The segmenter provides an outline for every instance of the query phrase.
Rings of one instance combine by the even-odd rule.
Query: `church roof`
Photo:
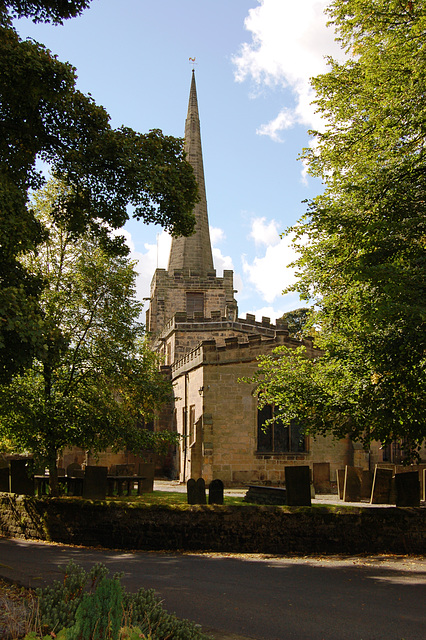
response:
[[[203,162],[198,104],[194,70],[193,69],[185,129],[185,149],[188,161],[193,167],[199,190],[199,200],[194,209],[196,221],[195,232],[192,236],[173,238],[169,259],[168,270],[171,274],[176,269],[190,270],[205,273],[214,269],[209,229]]]

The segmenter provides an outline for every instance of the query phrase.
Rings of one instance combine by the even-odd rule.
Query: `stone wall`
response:
[[[310,508],[259,506],[207,506],[155,507],[108,502],[92,502],[79,499],[39,499],[0,493],[0,534],[7,537],[29,538],[69,544],[125,549],[202,551],[291,554],[323,553],[327,554],[342,553],[352,554],[375,553],[423,554],[426,547],[426,508],[359,508],[315,506]]]

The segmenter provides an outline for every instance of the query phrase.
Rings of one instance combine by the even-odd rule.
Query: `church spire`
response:
[[[194,209],[196,221],[195,232],[192,236],[173,238],[169,257],[168,272],[173,273],[175,269],[198,271],[204,274],[209,271],[214,270],[209,230],[203,163],[198,105],[194,70],[193,69],[185,131],[185,149],[188,161],[193,167],[199,190],[199,200]]]

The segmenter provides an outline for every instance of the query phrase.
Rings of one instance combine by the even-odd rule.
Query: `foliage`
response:
[[[309,323],[309,319],[311,310],[307,307],[303,307],[287,312],[282,315],[281,319],[287,323],[288,327],[289,334],[291,337],[295,337],[299,339],[303,337],[305,329],[306,328],[310,327]],[[310,335],[312,335],[312,330],[310,330]]]
[[[14,443],[16,448],[33,452],[38,459],[49,467],[52,481],[51,492],[56,493],[56,460],[58,452],[66,446],[76,446],[96,452],[111,446],[117,449],[128,448],[133,450],[154,449],[161,451],[175,440],[175,435],[167,432],[155,434],[137,426],[152,417],[154,408],[170,397],[171,387],[159,370],[157,357],[150,349],[139,321],[142,306],[135,298],[135,267],[126,257],[114,255],[103,250],[97,238],[87,235],[75,237],[69,230],[54,223],[50,212],[65,191],[61,183],[50,183],[46,189],[34,197],[34,210],[49,233],[47,240],[40,246],[37,255],[28,255],[25,259],[26,270],[46,284],[38,302],[43,312],[39,356],[25,373],[15,376],[9,385],[0,386],[0,437]]]
[[[88,574],[81,566],[71,561],[66,567],[63,581],[54,581],[53,585],[35,590],[39,601],[39,620],[42,631],[46,633],[52,631],[56,632],[61,629],[74,625],[77,610],[83,598],[84,593],[94,593],[101,578],[105,578],[108,572],[105,566],[99,563],[94,565]]]
[[[194,624],[186,620],[182,620],[164,610],[159,599],[152,590],[141,589],[135,594],[123,590],[120,581],[121,576],[117,574],[111,579],[107,578],[108,571],[104,565],[98,564],[93,567],[89,574],[81,567],[71,561],[66,570],[63,582],[55,581],[52,586],[37,590],[40,609],[40,626],[43,633],[57,633],[59,629],[67,640],[86,640],[99,638],[117,638],[119,631],[118,624],[120,624],[120,639],[144,638],[154,640],[207,640],[206,636],[197,629]],[[108,622],[112,615],[115,619],[114,631],[103,631],[104,635],[100,635],[102,622]],[[88,635],[82,631],[85,624]],[[90,634],[93,627],[94,634]]]
[[[193,233],[195,219],[192,211],[197,198],[197,189],[192,167],[185,160],[182,140],[163,135],[158,129],[145,134],[139,134],[126,127],[115,130],[111,128],[107,111],[76,89],[76,71],[70,64],[60,62],[52,52],[32,40],[21,40],[12,25],[7,8],[15,15],[56,22],[79,13],[89,3],[82,0],[71,2],[59,0],[39,1],[14,0],[0,3],[0,338],[0,381],[6,380],[29,364],[40,345],[40,327],[41,311],[37,303],[43,284],[23,267],[19,257],[39,246],[46,233],[28,205],[28,193],[42,186],[44,179],[37,167],[40,160],[50,166],[53,175],[63,181],[68,188],[52,213],[56,220],[76,234],[91,232],[112,252],[126,251],[120,238],[111,239],[105,227],[119,229],[131,216],[144,222],[160,224],[174,235]]]
[[[95,593],[89,594],[84,594],[76,611],[75,623],[67,632],[67,637],[71,640],[118,640],[123,610],[122,609],[123,594],[121,585],[118,576],[110,579],[104,577],[99,580]]]
[[[27,17],[32,18],[34,22],[51,22],[59,24],[65,19],[79,15],[83,10],[89,6],[91,0],[3,0],[2,5],[9,10],[13,18]]]
[[[315,144],[302,155],[312,175],[323,178],[324,192],[309,203],[308,213],[295,229],[300,257],[296,263],[300,277],[292,289],[315,304],[316,312],[311,322],[321,330],[317,342],[325,356],[310,363],[298,353],[286,360],[283,351],[277,353],[278,360],[262,361],[261,366],[267,378],[259,388],[259,394],[272,398],[276,394],[285,415],[291,414],[308,423],[314,432],[327,428],[339,436],[346,430],[355,439],[390,441],[401,440],[409,454],[415,456],[426,433],[425,325],[426,313],[425,205],[426,199],[425,127],[426,59],[426,4],[424,0],[409,2],[402,0],[334,0],[329,7],[329,14],[347,54],[346,63],[329,60],[329,72],[313,79],[317,109],[326,122],[324,131],[314,131]],[[290,409],[284,409],[284,399],[292,404]],[[280,381],[287,389],[278,388]]]

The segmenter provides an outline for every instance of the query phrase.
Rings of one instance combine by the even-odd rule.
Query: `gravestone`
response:
[[[326,462],[321,463],[313,463],[313,484],[316,494],[327,494],[331,493],[330,474],[330,463]]]
[[[0,492],[9,492],[10,487],[9,486],[9,466],[5,467],[1,467],[0,470]]]
[[[340,499],[343,500],[344,485],[345,477],[345,469],[338,469],[336,472],[337,484],[338,490],[338,494]]]
[[[133,463],[129,463],[125,464],[117,464],[115,470],[115,475],[120,476],[129,476],[134,475],[135,471],[135,464]]]
[[[395,478],[396,506],[401,507],[420,507],[420,484],[418,471],[409,471],[411,472],[396,473]]]
[[[150,462],[145,462],[143,463],[139,463],[138,471],[138,475],[145,476],[145,480],[141,481],[141,490],[143,493],[148,492],[153,492],[154,479],[155,467],[154,463]]]
[[[393,471],[391,469],[381,468],[376,466],[374,476],[370,504],[390,504]]]
[[[361,483],[361,500],[370,501],[371,495],[372,486],[373,478],[373,473],[369,470],[362,470]]]
[[[249,488],[244,498],[244,501],[257,504],[278,505],[287,505],[286,494],[286,489],[281,487],[262,486],[254,485],[249,485]]]
[[[202,505],[207,503],[206,498],[206,494],[205,483],[204,479],[200,477],[201,478],[198,478],[196,482],[196,486],[197,504],[201,504]]]
[[[310,472],[309,466],[295,466],[293,467],[285,467],[285,473],[286,493],[287,505],[292,506],[311,506]]]
[[[361,486],[362,470],[359,468],[346,465],[345,470],[345,475],[343,497],[343,501],[352,502],[359,502],[361,499]]]
[[[30,460],[26,459],[19,459],[17,460],[10,460],[10,492],[23,495],[34,495],[34,482],[30,468]]]
[[[216,479],[210,483],[209,488],[209,498],[208,500],[209,504],[217,504],[222,505],[224,502],[224,486],[222,480]]]
[[[81,470],[81,466],[79,463],[73,462],[68,465],[66,469],[66,474],[69,476],[75,477],[72,473],[76,470]]]
[[[105,499],[107,490],[107,478],[108,468],[105,466],[91,466],[89,465],[85,467],[84,473],[83,490],[82,494],[84,499]]]
[[[191,478],[187,480],[187,500],[188,504],[193,505],[197,504],[197,488],[195,479]]]

